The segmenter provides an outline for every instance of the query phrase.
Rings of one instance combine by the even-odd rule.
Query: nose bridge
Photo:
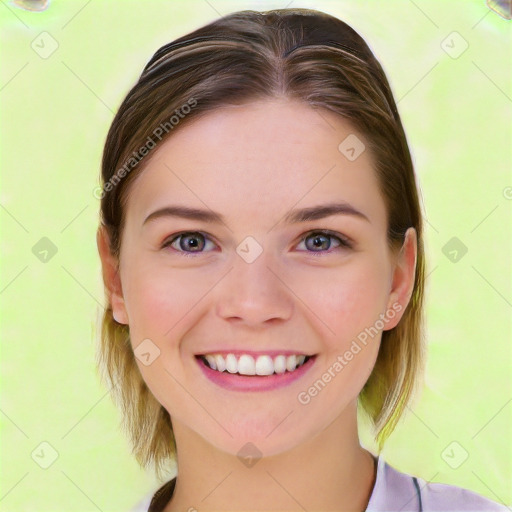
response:
[[[232,261],[232,268],[225,277],[217,295],[217,314],[226,319],[235,317],[248,323],[254,324],[264,322],[273,318],[279,318],[284,319],[290,317],[292,306],[292,300],[283,279],[279,274],[279,262],[273,257],[272,252],[265,250],[253,240],[244,240],[237,248]]]

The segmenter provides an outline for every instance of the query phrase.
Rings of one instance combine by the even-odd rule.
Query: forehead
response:
[[[193,120],[171,135],[155,152],[147,166],[136,180],[128,198],[126,215],[127,221],[147,215],[150,210],[176,204],[212,209],[229,217],[233,214],[240,218],[254,219],[267,213],[272,216],[281,215],[294,206],[304,207],[330,201],[345,200],[376,220],[385,215],[384,204],[381,197],[370,152],[366,149],[355,159],[347,157],[347,140],[359,152],[366,142],[347,120],[329,111],[316,109],[296,100],[278,99],[254,102],[245,105],[220,108]]]

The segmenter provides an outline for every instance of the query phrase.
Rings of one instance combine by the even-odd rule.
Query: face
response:
[[[367,144],[345,119],[292,100],[269,100],[214,111],[176,131],[156,152],[131,188],[125,213],[126,222],[122,237],[119,273],[108,278],[114,315],[118,322],[128,324],[134,352],[150,354],[136,359],[143,378],[158,401],[167,409],[173,419],[224,452],[236,454],[246,442],[252,442],[266,455],[277,454],[312,438],[344,413],[353,404],[372,371],[378,353],[382,331],[393,328],[399,322],[412,292],[416,245],[414,229],[409,230],[400,258],[389,252],[386,238],[387,218],[369,150],[365,150],[354,160],[337,148],[350,134]],[[291,218],[294,211],[343,204],[341,211],[307,219]],[[178,207],[197,209],[212,217],[185,218],[164,210]],[[222,361],[213,356],[217,370],[209,369],[200,355],[221,354],[229,369],[221,373]],[[106,246],[100,242],[104,274],[108,274]],[[289,356],[312,356],[292,372],[301,359]],[[274,375],[239,375],[251,371]],[[293,421],[283,421],[293,410]]]

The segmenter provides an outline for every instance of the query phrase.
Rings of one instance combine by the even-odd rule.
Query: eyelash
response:
[[[301,236],[299,243],[303,242],[312,235],[324,235],[330,238],[338,239],[340,245],[333,250],[340,249],[352,249],[352,243],[347,238],[336,232],[328,230],[312,230]],[[164,249],[170,246],[181,237],[185,235],[194,235],[199,234],[205,237],[206,239],[211,241],[209,237],[205,233],[198,231],[186,231],[172,235],[162,244],[161,248]],[[185,257],[196,257],[196,255],[204,254],[204,251],[192,252],[187,252],[173,248],[174,251]],[[315,256],[320,256],[323,254],[331,254],[334,250],[324,251],[310,251],[306,250],[300,252],[307,252]]]

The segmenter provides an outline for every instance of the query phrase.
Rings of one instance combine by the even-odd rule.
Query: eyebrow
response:
[[[358,217],[369,222],[369,218],[363,213],[344,201],[339,203],[331,203],[293,210],[287,213],[284,217],[283,222],[287,224],[292,224],[312,221],[335,215],[350,215]],[[220,214],[216,212],[183,206],[168,206],[157,210],[148,215],[144,221],[143,225],[153,220],[164,217],[175,217],[211,223],[226,224],[224,217]]]

